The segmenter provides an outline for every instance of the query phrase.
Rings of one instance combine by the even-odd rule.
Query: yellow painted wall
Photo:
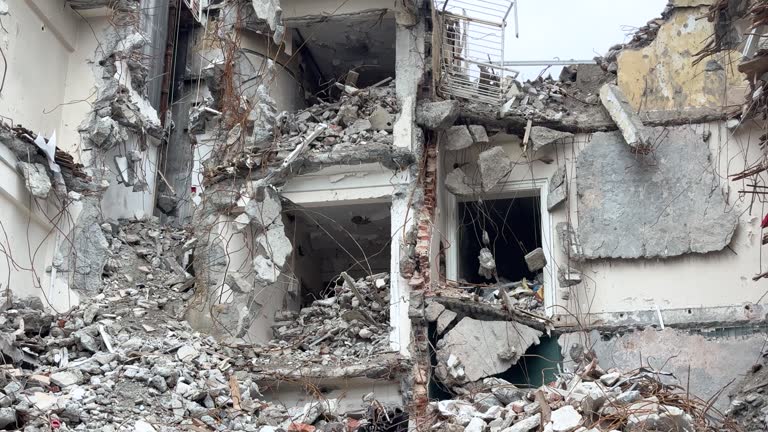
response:
[[[660,110],[678,110],[688,108],[715,108],[726,105],[743,103],[746,86],[743,75],[735,69],[740,55],[737,51],[721,52],[693,66],[694,54],[703,48],[714,32],[714,24],[704,17],[707,11],[706,6],[676,8],[671,16],[661,27],[655,40],[649,45],[640,49],[625,49],[618,56],[618,83],[636,109],[645,111]],[[713,60],[722,67],[708,71],[706,65]]]

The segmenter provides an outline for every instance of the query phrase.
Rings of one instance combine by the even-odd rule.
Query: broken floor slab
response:
[[[515,364],[531,345],[538,344],[542,332],[519,323],[506,321],[483,321],[465,317],[437,343],[437,357],[438,361],[437,374],[444,384],[449,385],[462,383],[461,379],[451,375],[449,369],[463,368],[464,381],[471,382],[503,372]],[[449,364],[449,358],[455,359]]]
[[[453,126],[447,129],[443,134],[445,142],[445,149],[454,151],[469,148],[474,142],[473,138],[466,126],[460,125],[462,126]]]
[[[621,132],[626,143],[630,146],[636,149],[638,153],[643,154],[650,149],[651,140],[648,135],[642,122],[639,117],[634,111],[622,90],[614,84],[609,83],[602,86],[600,90],[600,100]]]
[[[578,240],[585,258],[647,258],[676,256],[688,253],[703,253],[720,250],[729,244],[737,225],[737,213],[729,208],[721,191],[720,183],[711,166],[711,152],[700,134],[686,127],[654,128],[652,133],[657,136],[664,134],[665,138],[657,147],[653,156],[638,157],[618,132],[594,134],[590,143],[578,156],[576,168],[576,182],[578,202]]]

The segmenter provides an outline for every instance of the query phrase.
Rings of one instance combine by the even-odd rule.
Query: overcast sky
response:
[[[518,7],[519,27],[519,39],[514,36],[514,21],[511,13],[508,19],[505,53],[506,60],[548,60],[557,57],[561,59],[590,59],[597,55],[603,55],[611,45],[627,41],[636,28],[643,26],[651,19],[659,17],[668,0],[521,0]],[[523,80],[535,78],[543,67],[519,68]],[[557,78],[560,68],[552,68],[553,77]]]

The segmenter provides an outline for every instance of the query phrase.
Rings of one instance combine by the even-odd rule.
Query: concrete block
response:
[[[617,86],[613,84],[607,83],[600,88],[600,98],[601,102],[621,132],[626,143],[631,146],[641,151],[650,147],[651,141],[639,116],[635,113],[628,100],[621,89]]]
[[[24,178],[27,189],[34,197],[44,199],[48,197],[52,184],[45,167],[41,164],[35,163],[30,163],[19,161],[17,163],[17,167]]]
[[[561,267],[558,271],[558,282],[560,286],[564,287],[568,287],[580,284],[582,281],[582,273],[579,271],[572,268],[565,267]]]
[[[435,322],[443,311],[445,310],[445,306],[441,304],[436,302],[431,302],[425,309],[425,319],[430,322]]]
[[[445,186],[448,191],[455,195],[473,195],[475,192],[475,188],[470,184],[470,180],[466,175],[464,171],[459,167],[447,174],[444,181]]]
[[[474,142],[472,136],[467,127],[462,125],[463,126],[453,126],[447,129],[443,134],[444,145],[446,150],[461,150],[470,147]]]
[[[572,133],[568,132],[559,131],[540,126],[533,126],[530,133],[529,140],[531,144],[530,147],[533,151],[538,151],[545,147],[562,143],[568,139],[572,139],[574,135]]]
[[[687,127],[652,128],[654,136],[666,136],[656,149],[652,162],[642,160],[629,146],[623,145],[623,137],[617,132],[594,134],[589,145],[582,150],[577,158],[575,183],[578,193],[578,236],[585,258],[649,258],[677,256],[689,253],[704,253],[721,250],[730,243],[738,222],[738,213],[728,206],[711,162],[712,155],[701,134]]]
[[[488,143],[489,139],[485,127],[478,125],[471,125],[467,127],[475,143]]]
[[[525,255],[524,259],[525,259],[528,269],[532,272],[536,272],[544,268],[547,264],[547,260],[542,248],[537,248]]]
[[[447,100],[435,102],[424,102],[419,104],[416,109],[416,123],[421,126],[431,130],[441,130],[446,129],[452,125],[458,117],[460,111],[459,102],[454,100]]]
[[[384,107],[378,106],[373,112],[370,116],[368,120],[369,120],[373,129],[376,130],[392,131],[394,122],[394,115],[388,112]]]
[[[499,181],[509,174],[512,168],[513,163],[501,147],[493,147],[479,154],[478,160],[483,190],[488,191],[498,184]]]

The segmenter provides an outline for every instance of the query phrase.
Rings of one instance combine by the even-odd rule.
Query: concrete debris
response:
[[[547,207],[548,211],[552,211],[567,199],[567,191],[568,191],[566,179],[566,170],[564,166],[560,166],[550,178],[549,189],[547,196]]]
[[[459,321],[453,329],[449,330],[437,344],[437,358],[438,364],[436,370],[437,377],[447,386],[452,386],[476,381],[505,371],[515,364],[531,345],[538,344],[542,333],[524,325],[512,322],[494,321],[484,321],[466,317]],[[463,370],[463,376],[456,376],[453,372],[460,366]],[[453,357],[455,362],[448,361]]]
[[[466,126],[460,125],[462,126],[452,126],[443,132],[443,137],[445,145],[445,149],[450,150],[462,150],[470,147],[474,142],[469,130]]]
[[[545,255],[543,249],[539,247],[525,255],[524,259],[525,259],[528,269],[532,272],[536,272],[544,268],[547,264],[547,260]]]
[[[356,90],[350,94],[344,92],[336,102],[321,102],[296,112],[282,112],[275,116],[275,126],[264,129],[262,137],[246,136],[244,140],[237,140],[238,145],[231,147],[236,154],[228,151],[213,155],[206,167],[204,176],[209,179],[230,177],[239,169],[248,169],[268,163],[268,169],[263,184],[278,184],[289,172],[290,164],[302,165],[312,159],[317,166],[334,163],[328,157],[336,157],[348,163],[363,158],[362,151],[386,150],[386,155],[369,155],[370,161],[377,161],[388,167],[398,167],[406,161],[395,160],[399,157],[391,148],[393,141],[391,122],[399,111],[399,107],[393,83],[387,85]],[[254,125],[262,124],[256,121]]]
[[[638,157],[630,146],[624,145],[621,133],[594,133],[590,143],[579,153],[576,164],[576,184],[578,203],[578,242],[585,258],[652,258],[677,256],[690,253],[704,253],[721,250],[730,244],[738,223],[738,215],[734,214],[712,165],[713,155],[700,134],[687,127],[660,127],[649,130],[652,135],[663,137],[654,150],[653,163],[636,163]],[[627,223],[621,215],[632,215],[632,223]]]
[[[478,158],[478,162],[482,183],[482,189],[487,192],[494,188],[501,180],[509,174],[513,166],[513,162],[507,155],[502,148],[497,146],[489,149],[481,153]]]
[[[43,199],[47,198],[52,186],[51,180],[47,173],[45,166],[38,163],[30,163],[19,161],[17,163],[17,167],[24,177],[26,186],[28,190],[34,197]]]
[[[422,102],[417,105],[416,110],[416,123],[421,126],[431,130],[443,130],[452,126],[460,114],[460,106],[457,100],[446,100],[435,102]]]
[[[605,84],[600,90],[600,100],[621,132],[626,143],[630,146],[634,148],[637,153],[644,154],[650,151],[651,141],[639,116],[635,113],[628,100],[621,89],[617,86],[613,84]]]
[[[388,320],[389,312],[389,275],[377,274],[356,280],[354,289],[342,284],[300,311],[279,311],[279,321],[273,328],[276,338],[265,345],[221,344],[211,337],[194,331],[182,318],[194,288],[193,280],[180,263],[168,264],[188,241],[186,233],[160,226],[154,217],[144,221],[103,224],[111,249],[100,291],[82,299],[79,306],[61,315],[48,314],[39,298],[14,300],[0,318],[0,334],[13,335],[10,344],[24,355],[0,370],[0,424],[28,431],[49,430],[51,418],[65,430],[187,430],[189,426],[204,424],[211,430],[312,430],[328,423],[337,423],[342,430],[361,430],[388,422],[403,423],[403,411],[368,400],[363,406],[364,415],[351,417],[337,404],[311,402],[297,409],[263,399],[257,384],[275,370],[300,370],[305,364],[343,371],[350,364],[360,364],[360,359],[390,353]],[[361,372],[376,373],[368,366]]]
[[[530,134],[531,149],[535,152],[549,146],[564,143],[567,139],[572,139],[574,135],[572,133],[554,130],[543,126],[532,126]]]
[[[473,139],[474,143],[483,144],[488,143],[489,139],[485,127],[478,125],[471,125],[467,127]]]
[[[438,335],[442,335],[456,319],[458,315],[456,312],[449,310],[444,310],[440,315],[437,320],[437,329]]]
[[[642,368],[624,372],[617,370],[603,371],[595,361],[585,361],[577,364],[575,371],[564,371],[556,375],[554,381],[533,389],[519,389],[500,378],[485,378],[482,382],[465,384],[459,389],[455,398],[430,403],[430,409],[440,418],[434,426],[435,430],[521,432],[540,430],[555,432],[609,432],[650,430],[662,432],[713,430],[735,430],[718,428],[725,424],[721,416],[695,416],[698,410],[707,408],[706,401],[688,398],[684,390],[664,385],[660,379],[666,372]],[[754,417],[758,422],[751,430],[762,430],[763,413]],[[750,409],[757,414],[762,404],[756,403]],[[742,413],[749,403],[740,402]],[[626,399],[626,393],[631,393],[636,397]],[[752,396],[751,401],[760,399]]]
[[[469,178],[461,167],[457,167],[446,175],[444,182],[447,190],[455,195],[472,195],[476,193],[476,190]]]
[[[581,272],[572,268],[560,267],[558,270],[558,282],[560,286],[564,287],[568,287],[577,285],[582,282],[582,276]]]
[[[478,273],[482,276],[487,279],[491,279],[495,276],[496,266],[495,260],[492,253],[489,248],[483,247],[480,251],[478,259],[479,261],[479,266]]]

